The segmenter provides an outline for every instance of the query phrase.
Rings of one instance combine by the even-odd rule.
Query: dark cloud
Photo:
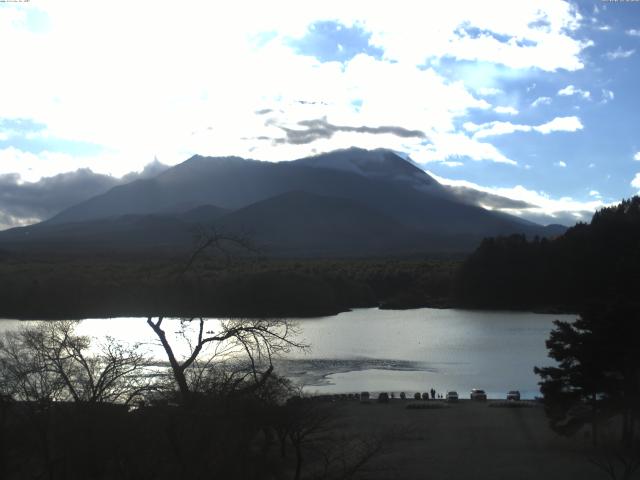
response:
[[[452,193],[459,199],[467,203],[474,205],[483,206],[498,210],[508,209],[520,211],[520,218],[542,225],[546,225],[557,224],[569,227],[574,225],[578,222],[590,222],[594,212],[586,210],[582,211],[564,211],[554,212],[553,216],[530,209],[535,209],[539,208],[538,206],[521,200],[517,200],[493,194],[472,189],[467,187],[453,186],[444,186],[448,191]],[[508,211],[504,213],[514,213]]]
[[[73,205],[105,192],[114,186],[143,178],[150,178],[169,168],[156,160],[144,168],[142,172],[132,172],[121,178],[95,173],[88,169],[79,169],[73,172],[64,173],[51,177],[46,177],[36,182],[30,182],[20,183],[20,177],[16,174],[6,174],[0,175],[0,229],[19,225],[23,222],[28,222],[46,219]]]
[[[361,126],[357,127],[336,125],[330,124],[325,118],[312,120],[305,120],[298,122],[302,129],[293,129],[281,126],[271,119],[267,124],[276,126],[284,131],[287,136],[284,138],[274,139],[274,143],[303,144],[308,144],[320,139],[328,139],[338,132],[352,132],[374,134],[390,134],[405,138],[426,138],[425,133],[419,130],[411,130],[397,126],[385,126],[375,127]]]
[[[521,200],[516,200],[490,193],[472,189],[467,187],[455,186],[447,186],[446,188],[457,197],[466,203],[488,207],[494,209],[524,209],[537,208],[537,206]]]

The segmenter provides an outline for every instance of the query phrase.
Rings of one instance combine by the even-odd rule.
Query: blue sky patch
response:
[[[46,134],[46,125],[29,119],[0,118],[0,149],[12,147],[22,151],[37,154],[44,151],[65,153],[71,155],[92,155],[100,153],[104,151],[103,147],[94,143],[54,137]]]
[[[298,54],[312,56],[323,62],[334,61],[344,62],[361,53],[366,54],[378,59],[382,57],[383,51],[376,47],[369,45],[370,33],[357,26],[347,27],[339,23],[331,21],[320,21],[310,25],[305,36],[299,39],[289,39],[288,43]]]

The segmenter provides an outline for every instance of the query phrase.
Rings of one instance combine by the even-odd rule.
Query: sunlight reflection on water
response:
[[[298,338],[311,346],[308,352],[294,351],[276,364],[280,371],[303,384],[308,393],[343,393],[363,391],[423,392],[433,387],[441,393],[456,389],[464,399],[471,388],[483,388],[493,397],[501,397],[509,390],[518,388],[526,399],[538,395],[537,379],[532,367],[550,364],[545,345],[554,319],[572,320],[574,315],[551,315],[522,312],[495,312],[424,308],[399,311],[372,309],[359,309],[334,316],[297,320],[302,334]],[[108,335],[125,342],[141,342],[153,357],[164,360],[164,352],[144,318],[83,319],[78,329],[79,333],[99,339]],[[169,335],[179,330],[180,320],[166,319],[162,325]],[[13,320],[5,320],[0,323],[0,330],[10,330],[26,323]],[[176,351],[183,354],[189,351],[188,343],[182,341]],[[217,319],[211,319],[207,328],[215,331]]]

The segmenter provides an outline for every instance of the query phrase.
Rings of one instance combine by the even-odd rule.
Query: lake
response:
[[[573,320],[575,315],[552,315],[521,312],[500,312],[426,308],[400,311],[371,309],[355,309],[335,316],[296,320],[300,329],[300,339],[311,346],[307,352],[292,352],[276,363],[277,370],[303,385],[306,392],[319,394],[361,392],[423,392],[433,388],[441,394],[454,389],[465,399],[471,388],[481,388],[487,391],[490,398],[503,398],[508,390],[519,389],[525,399],[539,395],[537,380],[532,367],[552,364],[545,346],[554,319]],[[78,332],[98,338],[108,335],[120,340],[145,343],[152,356],[164,360],[163,353],[145,320],[141,318],[83,319]],[[4,319],[0,324],[0,331],[13,329],[26,322]],[[178,330],[178,320],[167,320],[164,325],[167,332]]]

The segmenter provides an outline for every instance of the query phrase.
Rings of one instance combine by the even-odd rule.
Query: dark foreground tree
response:
[[[239,386],[248,377],[252,378],[254,389],[263,384],[273,371],[273,357],[295,348],[304,349],[305,345],[296,338],[298,332],[293,322],[283,319],[245,319],[207,320],[203,318],[191,318],[181,320],[179,329],[172,339],[181,338],[189,347],[188,353],[182,357],[177,354],[171,339],[163,328],[163,316],[156,319],[149,317],[146,321],[158,338],[166,353],[174,380],[183,402],[187,402],[194,391],[194,386],[201,386],[203,375],[215,368],[218,364],[233,361],[247,366],[243,374],[235,380]]]
[[[557,366],[533,369],[542,377],[541,390],[551,427],[559,433],[572,435],[586,425],[591,425],[594,445],[598,440],[598,427],[615,418],[620,418],[620,442],[627,447],[631,446],[637,437],[636,425],[640,416],[640,310],[637,305],[626,304],[594,305],[584,311],[574,323],[555,321],[556,326],[547,342],[550,357],[558,362]]]
[[[77,321],[53,321],[38,323],[5,333],[0,339],[0,389],[2,394],[17,400],[36,402],[70,401],[92,403],[129,403],[155,387],[154,379],[148,375],[149,362],[139,344],[127,345],[108,337],[92,345],[90,338],[76,333]]]

